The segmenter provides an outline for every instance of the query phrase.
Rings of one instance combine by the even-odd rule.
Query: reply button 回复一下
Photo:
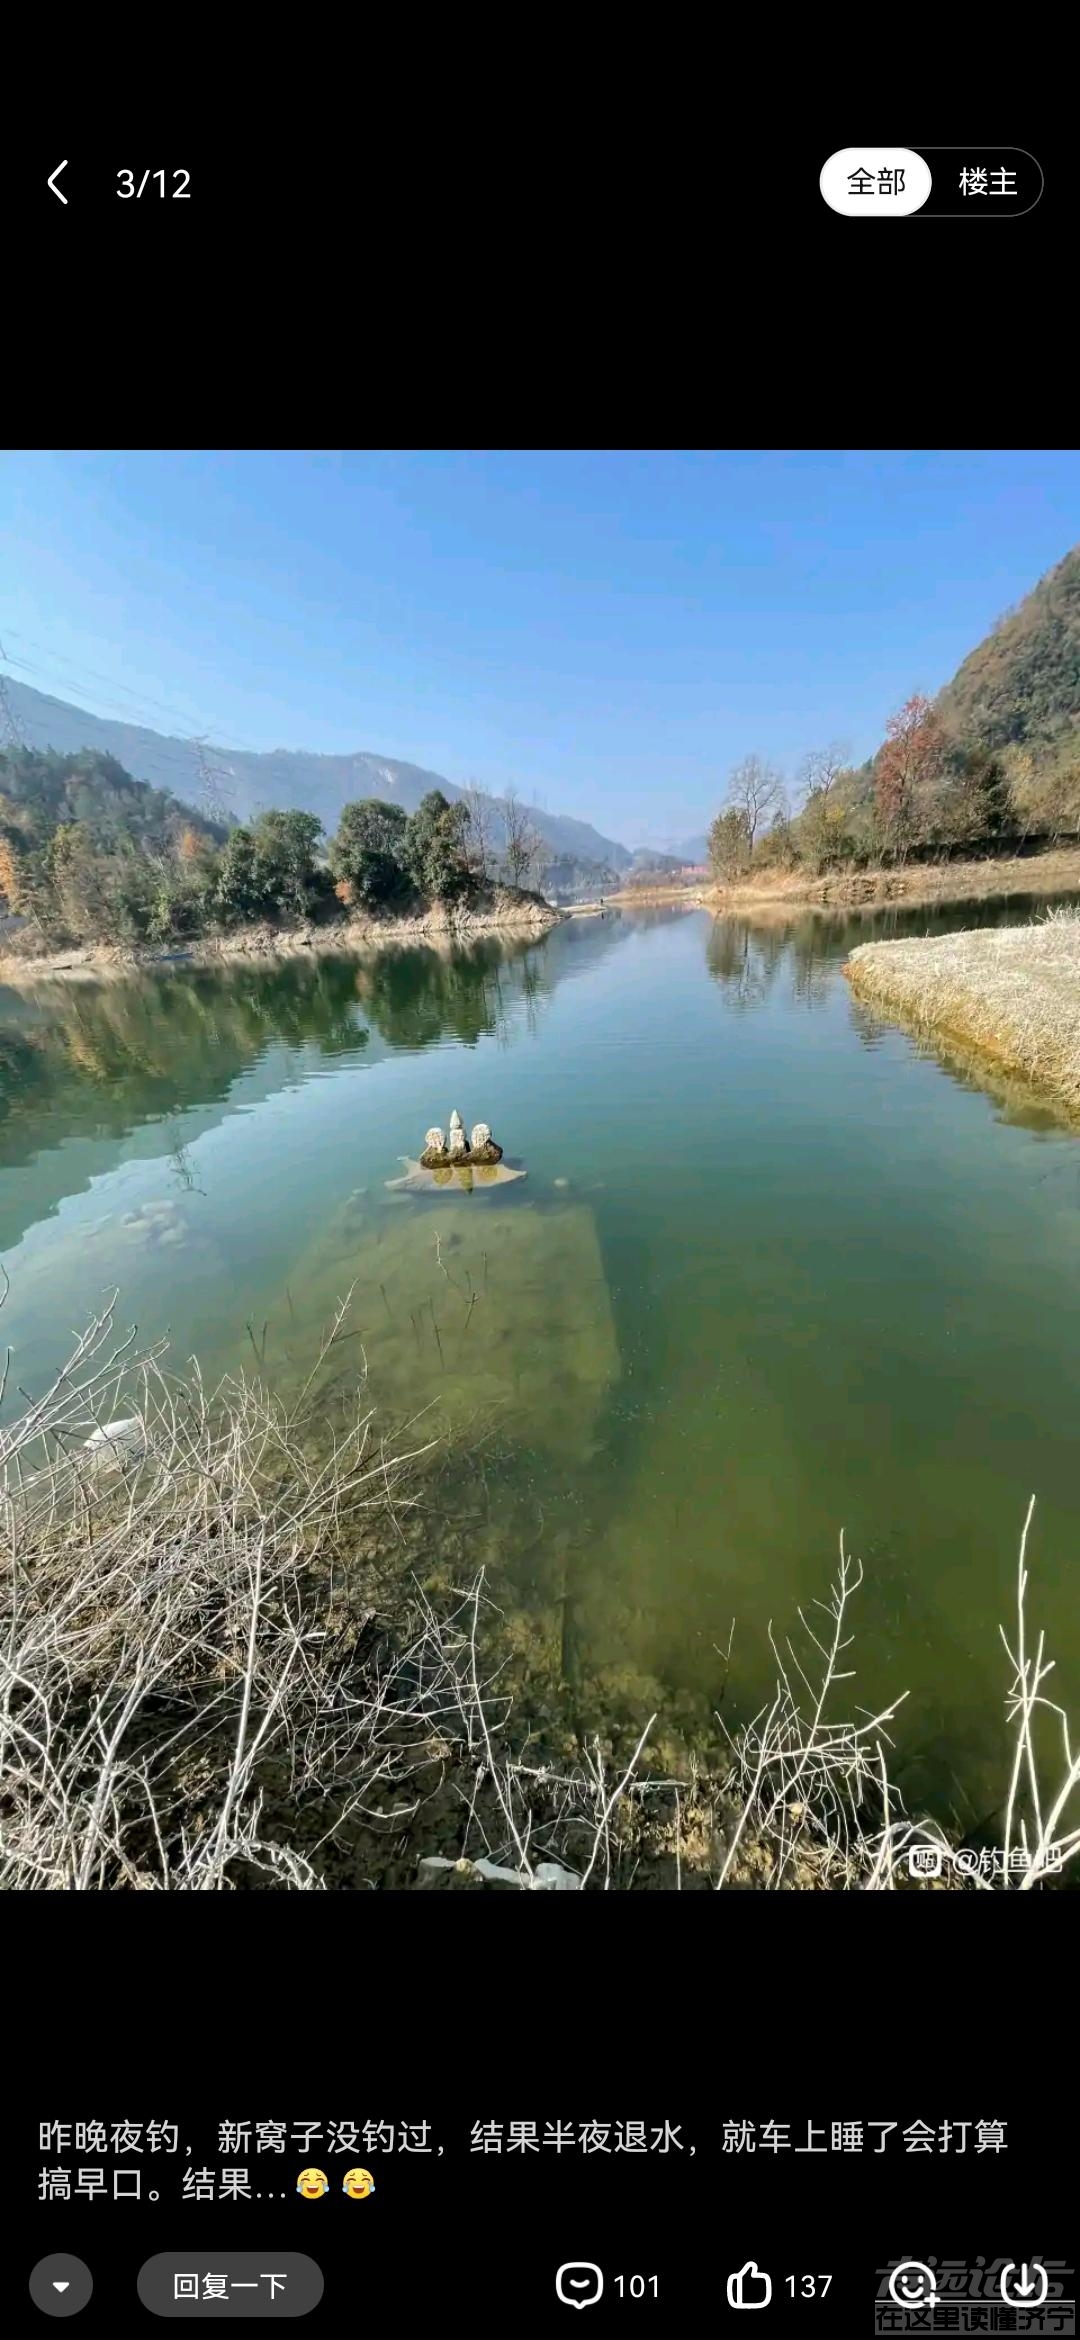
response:
[[[323,2273],[312,2259],[296,2252],[225,2252],[208,2259],[192,2252],[189,2245],[182,2253],[160,2253],[143,2264],[138,2276],[138,2294],[143,2306],[156,2316],[192,2319],[208,2314],[218,2320],[222,2306],[228,2307],[233,2317],[274,2317],[285,2320],[309,2314],[323,2296]]]

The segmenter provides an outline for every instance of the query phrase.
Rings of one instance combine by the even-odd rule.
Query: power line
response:
[[[141,776],[152,785],[161,785],[175,792],[191,792],[197,779],[197,762],[190,741],[177,742],[178,754],[169,753],[167,742],[158,735],[159,742],[150,752],[144,747],[140,748],[138,758]],[[85,710],[92,721],[99,724],[107,722],[108,718],[93,715],[91,710]],[[30,742],[23,737],[19,743],[29,746]],[[191,751],[186,757],[182,751],[185,747]],[[81,746],[89,746],[91,742],[83,740]],[[15,715],[15,723],[19,724],[19,717]]]
[[[236,819],[230,777],[226,770],[208,751],[204,736],[178,742],[189,749],[192,762],[157,750],[152,759],[143,752],[140,756],[144,774],[148,771],[154,774],[150,784],[163,784],[171,794],[188,799],[193,796],[198,782],[206,817],[219,825],[227,826]],[[14,708],[4,673],[0,669],[0,736],[8,746],[27,751],[30,745]],[[36,671],[29,661],[10,658],[0,641],[0,664]],[[93,717],[98,722],[106,719]]]
[[[10,628],[9,637],[42,654],[54,666],[66,667],[79,680],[105,683],[109,692],[130,699],[136,706],[164,714],[182,727],[175,737],[190,739],[190,715],[155,699],[152,695],[134,691],[110,678],[55,651]],[[219,745],[245,753],[262,753],[250,743],[226,734],[217,733]],[[8,655],[7,662],[9,666],[50,679],[47,672],[34,661]],[[125,709],[116,709],[115,704],[111,712],[121,720],[132,721]],[[61,687],[70,687],[61,677]]]
[[[12,705],[6,679],[1,666],[7,664],[7,655],[0,640],[0,737],[7,746],[20,750],[27,746]]]

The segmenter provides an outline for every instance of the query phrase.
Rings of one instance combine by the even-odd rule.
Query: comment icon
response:
[[[565,2262],[557,2270],[555,2284],[557,2297],[563,2304],[580,2309],[599,2303],[604,2289],[603,2269],[593,2262]]]

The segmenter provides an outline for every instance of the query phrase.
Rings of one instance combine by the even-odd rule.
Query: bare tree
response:
[[[837,782],[850,765],[850,752],[846,743],[834,741],[821,748],[810,751],[804,758],[799,773],[799,782],[804,801],[812,797],[822,805],[827,802]]]
[[[729,779],[727,805],[744,817],[750,852],[754,849],[755,840],[768,814],[782,809],[785,801],[783,776],[758,755],[749,755],[735,768]]]
[[[468,826],[466,848],[472,874],[485,885],[490,875],[492,837],[492,808],[490,799],[474,780],[466,788],[464,798]]]
[[[534,882],[542,862],[544,843],[533,826],[527,809],[522,803],[512,788],[500,802],[505,835],[504,858],[509,882],[516,887],[524,887]]]

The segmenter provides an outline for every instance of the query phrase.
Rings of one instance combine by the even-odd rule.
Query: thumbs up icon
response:
[[[750,2260],[739,2270],[728,2277],[726,2286],[728,2305],[735,2309],[757,2309],[766,2307],[771,2302],[772,2292],[771,2279],[767,2272],[760,2270],[755,2261]]]

